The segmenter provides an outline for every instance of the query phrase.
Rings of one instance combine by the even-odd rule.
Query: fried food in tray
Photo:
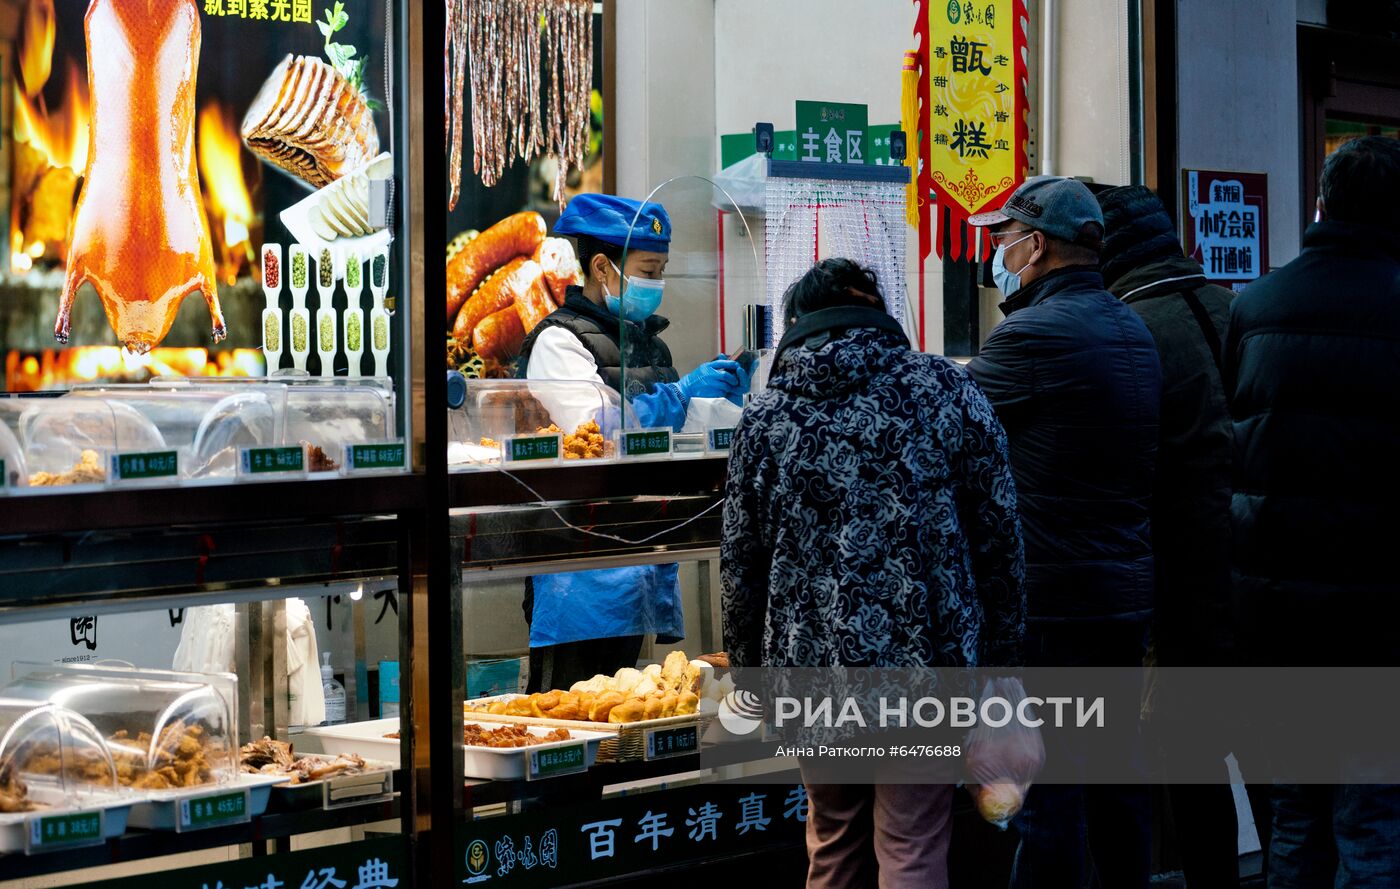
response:
[[[188,725],[177,721],[167,726],[162,732],[153,756],[150,756],[152,735],[142,730],[133,738],[125,728],[108,737],[108,743],[117,771],[118,783],[139,790],[170,790],[200,786],[215,783],[214,762],[223,757],[223,751],[212,741],[206,728],[201,724]]]
[[[77,463],[69,470],[57,473],[39,472],[33,473],[29,479],[30,486],[64,486],[89,483],[102,483],[105,479],[105,473],[97,452],[92,450],[83,450]]]
[[[612,456],[615,452],[615,443],[605,439],[597,422],[591,420],[577,427],[574,433],[566,434],[555,424],[537,428],[534,433],[538,435],[553,434],[563,434],[562,445],[564,459],[596,459]],[[479,440],[481,447],[500,448],[500,443],[486,436]]]
[[[366,771],[368,767],[364,759],[354,753],[340,754],[332,758],[308,756],[295,757],[292,743],[278,741],[266,736],[260,740],[244,745],[240,751],[240,768],[244,773],[288,776],[293,785],[326,779],[340,775],[355,775]]]
[[[27,786],[19,778],[13,763],[6,763],[0,770],[0,814],[8,814],[21,813],[32,811],[41,805],[29,798]]]
[[[469,746],[479,746],[498,749],[526,747],[555,742],[571,740],[572,736],[567,729],[555,729],[543,735],[532,734],[525,725],[505,725],[488,729],[476,723],[468,723],[463,726],[463,744]],[[400,737],[400,732],[384,734],[384,738],[395,739]]]

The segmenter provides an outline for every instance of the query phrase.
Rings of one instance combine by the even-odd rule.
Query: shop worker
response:
[[[1154,563],[1149,528],[1159,422],[1160,368],[1155,342],[1137,312],[1107,291],[1098,265],[1105,225],[1098,203],[1083,182],[1040,175],[1023,183],[1000,210],[971,217],[970,224],[991,228],[993,275],[1006,300],[999,305],[1005,316],[967,368],[992,403],[1008,435],[1025,540],[1028,666],[1140,667],[1154,594]],[[1102,885],[1121,889],[1146,889],[1149,883],[1150,819],[1146,786],[1036,784],[1017,820],[1021,836],[1011,884],[1016,888],[1083,885],[1086,875],[1086,838]],[[1137,767],[1133,738],[1125,732],[1115,772]],[[1047,764],[1057,757],[1052,735],[1046,735]]]
[[[663,206],[609,195],[585,193],[573,198],[555,226],[554,234],[573,236],[586,283],[568,288],[564,305],[539,324],[525,341],[517,366],[517,376],[535,380],[592,380],[620,393],[636,420],[628,428],[669,427],[678,433],[684,426],[692,399],[726,399],[740,407],[749,377],[738,363],[723,357],[702,365],[683,378],[673,366],[671,351],[660,337],[670,321],[657,313],[662,306],[671,232],[670,218]],[[599,405],[585,393],[540,390],[532,390],[561,428],[570,430],[592,418]]]
[[[670,323],[660,314],[671,233],[670,219],[662,205],[599,194],[579,194],[569,204],[555,227],[555,234],[573,236],[586,283],[568,288],[564,305],[539,324],[525,341],[516,374],[531,380],[580,380],[598,382],[621,394],[637,428],[667,427],[681,431],[692,399],[728,399],[740,405],[749,380],[738,363],[726,359],[709,362],[682,378],[673,366],[671,352],[659,335]],[[654,633],[663,644],[684,636],[677,564],[665,564],[537,576],[528,580],[524,608],[530,627],[530,691],[567,688],[574,682],[636,665],[645,634]],[[571,430],[597,415],[598,395],[543,385],[531,389],[561,429]]]

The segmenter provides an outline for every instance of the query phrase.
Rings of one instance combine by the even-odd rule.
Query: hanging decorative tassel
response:
[[[906,135],[907,149],[905,164],[913,170],[907,189],[906,220],[910,226],[918,228],[920,220],[920,197],[918,193],[919,133],[919,105],[918,98],[919,76],[918,54],[912,50],[904,53],[901,77],[901,127]]]

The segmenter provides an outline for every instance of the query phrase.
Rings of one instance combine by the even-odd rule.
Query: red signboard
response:
[[[1183,244],[1188,255],[1201,263],[1209,281],[1238,290],[1268,271],[1267,194],[1267,174],[1183,169],[1182,209],[1181,218]]]

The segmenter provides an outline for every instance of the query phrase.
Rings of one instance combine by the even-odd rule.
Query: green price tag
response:
[[[248,790],[240,790],[226,793],[181,800],[179,806],[179,825],[181,829],[195,829],[218,825],[248,821]]]
[[[0,489],[8,487],[9,483],[8,474],[6,470],[6,461],[0,458]]]
[[[796,101],[796,160],[809,162],[867,164],[868,106],[860,104],[808,101]]]
[[[346,450],[347,456],[346,467],[349,472],[400,469],[404,469],[406,452],[404,441],[347,445]]]
[[[243,473],[250,474],[301,472],[305,470],[305,452],[302,446],[285,446],[281,447],[257,447],[241,449],[241,468]]]
[[[576,744],[531,751],[527,763],[527,780],[532,780],[553,777],[585,771],[587,767],[586,742],[581,742]]]
[[[111,456],[111,476],[116,481],[131,481],[174,477],[178,475],[178,455],[175,450],[148,452],[121,452]]]
[[[623,455],[634,458],[661,455],[668,455],[672,452],[671,431],[664,429],[653,429],[634,432],[625,432],[622,436],[621,448]]]
[[[712,451],[728,451],[731,449],[734,432],[734,427],[729,427],[725,428],[711,428],[707,430],[708,445],[708,449]]]
[[[699,728],[694,724],[669,728],[648,729],[645,737],[646,745],[645,760],[651,760],[696,753],[699,747]]]
[[[29,818],[29,851],[40,851],[100,844],[103,840],[103,813],[98,810]]]
[[[557,460],[561,455],[561,436],[557,434],[511,437],[505,439],[503,452],[506,461],[511,462],[544,460]]]

